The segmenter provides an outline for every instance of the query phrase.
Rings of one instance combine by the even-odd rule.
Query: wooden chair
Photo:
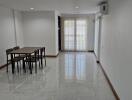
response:
[[[43,57],[41,59],[43,60],[44,57],[45,63],[45,67],[46,65],[46,58],[45,51],[45,47],[43,47],[40,49],[41,53],[40,57]],[[42,65],[42,62],[41,63]]]
[[[24,63],[28,63],[30,71],[31,70],[33,69],[33,63],[35,63],[35,73],[37,73],[37,63],[39,60],[39,50],[36,50],[34,53],[34,55],[27,55],[27,56],[24,61]]]
[[[21,48],[18,46],[14,47],[13,50],[16,50]]]
[[[46,65],[46,58],[45,51],[45,47],[43,47],[39,49],[39,52],[37,56],[38,57],[37,60],[38,58],[41,63],[42,68],[43,66],[43,57],[45,61],[45,67]],[[32,57],[35,57],[33,54]]]
[[[10,53],[14,50],[11,48],[6,50],[7,63],[7,73],[8,71],[8,66],[11,62],[11,54]],[[17,62],[17,69],[19,73],[19,69],[18,62],[22,59],[13,57],[12,62],[13,60],[13,63]]]
[[[23,62],[21,64],[21,61],[23,61],[26,56],[27,55],[22,54],[18,54],[13,56],[17,59],[20,59],[21,60],[20,63],[20,68]],[[13,48],[13,50],[17,50],[21,48],[18,46],[17,46]],[[24,71],[24,68],[23,69]]]

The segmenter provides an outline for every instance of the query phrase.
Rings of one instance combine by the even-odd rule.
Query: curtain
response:
[[[87,46],[88,42],[87,44],[88,40],[86,39],[88,39],[87,34],[88,36],[88,20],[85,18],[64,18],[63,21],[63,36],[62,34],[63,38],[62,37],[63,41],[63,49],[66,51],[88,51],[88,44]]]

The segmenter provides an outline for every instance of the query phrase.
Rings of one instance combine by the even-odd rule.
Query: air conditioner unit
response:
[[[100,9],[100,13],[104,15],[107,15],[108,13],[108,1],[103,1],[98,4]]]

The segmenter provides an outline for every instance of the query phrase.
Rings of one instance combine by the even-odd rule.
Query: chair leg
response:
[[[37,62],[35,62],[35,73],[37,73]]]
[[[46,57],[44,58],[45,60],[45,67],[46,65]]]
[[[22,70],[23,66],[23,59],[21,62],[20,72]]]
[[[22,64],[20,60],[19,65],[19,72],[21,72],[21,66],[22,68],[21,64]]]
[[[40,67],[40,59],[39,61],[39,69]],[[42,65],[41,64],[41,66],[42,66]]]
[[[7,63],[7,68],[6,72],[8,73],[8,60]]]
[[[24,58],[23,60],[23,72],[26,73],[26,70]]]
[[[44,53],[45,65],[46,67],[46,56],[45,51],[44,49]]]
[[[21,74],[22,63],[20,60],[20,70],[19,68],[20,72]]]
[[[32,63],[32,70],[33,68],[33,61]]]
[[[8,54],[6,59],[7,61],[7,68],[6,72],[8,73]]]
[[[43,69],[43,56],[41,59],[41,65]]]
[[[17,61],[17,70],[19,74],[19,65]]]

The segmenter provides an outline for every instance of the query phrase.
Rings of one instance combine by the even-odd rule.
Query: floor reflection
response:
[[[65,79],[69,79],[70,81],[70,79],[75,80],[86,80],[86,55],[81,54],[79,55],[75,55],[65,54]]]
[[[38,72],[36,75],[33,69],[33,73],[34,72],[32,75],[29,73],[24,74],[23,72],[18,74],[19,73],[12,75],[10,67],[9,66],[9,70],[10,70],[8,74],[6,73],[6,69],[0,70],[0,100],[115,100],[115,99],[111,91],[102,71],[98,66],[96,62],[95,57],[92,53],[75,53],[77,52],[63,53],[64,52],[60,53],[58,57],[54,58],[47,58],[47,66],[42,70],[38,68]]]

